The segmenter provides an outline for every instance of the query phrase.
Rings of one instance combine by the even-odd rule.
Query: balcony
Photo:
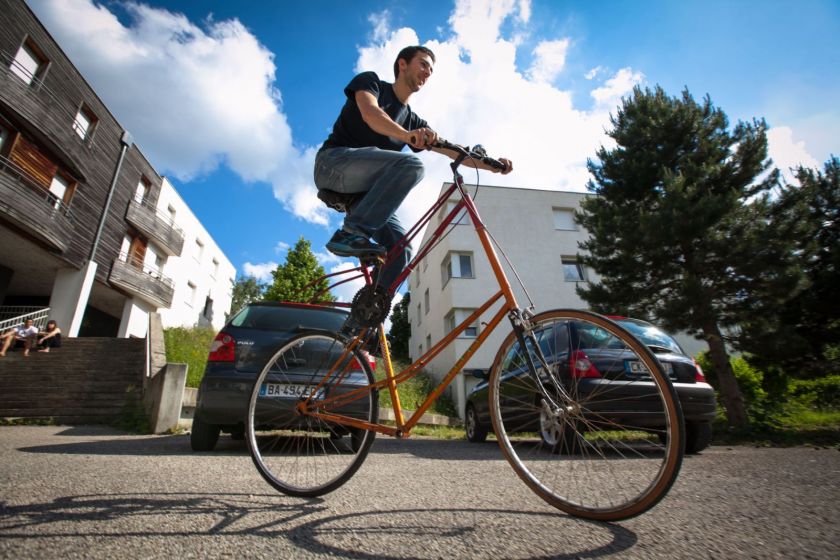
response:
[[[156,269],[143,264],[123,253],[113,262],[109,278],[111,284],[160,308],[167,308],[171,306],[174,294],[174,285],[172,281],[164,276]]]
[[[0,157],[0,218],[27,233],[61,254],[67,250],[74,231],[71,209],[49,191],[28,175],[25,171],[5,157]]]
[[[184,234],[182,230],[176,227],[170,219],[157,212],[155,208],[150,205],[145,201],[139,201],[132,199],[129,204],[126,215],[126,220],[159,246],[169,256],[179,256],[182,251],[184,240]]]

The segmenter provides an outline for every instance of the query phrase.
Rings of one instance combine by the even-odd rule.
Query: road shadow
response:
[[[189,435],[135,436],[109,428],[97,426],[81,426],[65,429],[55,435],[60,436],[91,437],[86,441],[27,446],[18,448],[19,452],[30,453],[85,455],[155,456],[198,456],[249,455],[245,440],[235,440],[228,436],[222,435],[213,452],[193,452],[190,447]],[[503,459],[498,443],[490,441],[479,445],[462,440],[443,440],[412,438],[401,440],[385,436],[378,436],[374,442],[371,455],[410,454],[420,458],[438,458],[453,460]]]
[[[103,494],[61,497],[47,502],[17,505],[0,502],[0,538],[8,545],[26,547],[35,539],[50,539],[50,548],[71,550],[73,545],[84,546],[85,537],[123,539],[129,537],[179,538],[205,535],[267,539],[287,538],[289,550],[295,548],[315,553],[366,559],[482,556],[484,551],[506,558],[596,558],[632,549],[638,539],[635,533],[617,524],[581,520],[558,513],[522,511],[507,509],[418,508],[352,512],[330,515],[331,510],[321,499],[298,499],[275,495],[186,493]]]

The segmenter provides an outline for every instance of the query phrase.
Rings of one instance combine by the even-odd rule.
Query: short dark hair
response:
[[[426,53],[431,58],[433,62],[436,62],[435,55],[429,48],[422,46],[410,46],[402,49],[399,53],[394,63],[394,73],[395,79],[398,78],[399,70],[399,60],[402,59],[406,61],[406,63],[410,63],[418,52]]]

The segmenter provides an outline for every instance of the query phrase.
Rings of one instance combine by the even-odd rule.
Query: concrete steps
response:
[[[107,423],[113,421],[133,402],[137,403],[141,400],[145,366],[145,339],[91,338],[64,338],[62,347],[47,353],[31,352],[29,357],[24,357],[21,349],[10,351],[0,361],[0,418],[51,419],[59,423]]]

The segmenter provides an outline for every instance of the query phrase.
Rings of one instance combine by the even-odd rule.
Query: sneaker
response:
[[[332,253],[338,256],[349,257],[359,257],[371,255],[381,256],[387,252],[385,248],[372,242],[368,239],[360,235],[353,234],[340,229],[332,237],[325,247]]]

